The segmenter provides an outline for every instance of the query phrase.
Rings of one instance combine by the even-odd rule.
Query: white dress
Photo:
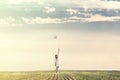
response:
[[[55,66],[58,67],[59,67],[58,59],[55,59]]]

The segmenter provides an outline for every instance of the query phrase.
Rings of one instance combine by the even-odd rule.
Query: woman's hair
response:
[[[55,56],[56,60],[58,57],[57,53]]]

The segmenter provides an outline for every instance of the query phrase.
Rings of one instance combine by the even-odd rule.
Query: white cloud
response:
[[[46,18],[42,18],[38,17],[34,18],[27,18],[23,17],[21,18],[24,23],[25,21],[25,24],[47,24],[54,23],[55,24],[60,23],[64,23],[64,20],[63,19],[55,18],[48,18],[50,17]]]
[[[0,24],[11,24],[11,25],[15,23],[15,18],[14,18],[10,16],[6,18],[0,18]]]
[[[26,18],[22,17],[23,22],[25,22],[25,24],[52,24],[50,23],[54,24],[63,23],[76,22],[97,22],[110,21],[114,22],[115,21],[119,21],[120,20],[120,16],[116,16],[110,17],[102,16],[97,14],[95,15],[94,15],[88,18],[83,18],[75,16],[70,17],[66,18],[60,18],[62,19],[58,18],[42,18],[38,17],[30,19],[31,18]]]
[[[119,21],[120,20],[120,16],[114,16],[110,17],[102,16],[97,14],[95,15],[94,15],[89,18],[85,18],[85,22],[92,22],[105,21],[113,21],[111,22],[115,21]]]
[[[84,20],[85,19],[80,17],[74,16],[67,18],[66,22],[83,22]]]
[[[104,16],[97,14],[95,15],[90,16],[92,17],[87,18],[83,18],[76,16],[67,17],[61,18],[49,18],[51,17],[45,18],[38,17],[32,18],[22,17],[14,18],[10,16],[11,17],[1,18],[0,19],[0,24],[10,25],[23,24],[59,24],[64,23],[79,22],[105,22],[103,21],[113,22],[120,21],[120,16],[114,16],[110,17]]]
[[[106,21],[111,22],[120,21],[120,16],[116,16],[108,17],[97,14],[95,15],[90,16],[92,17],[86,18],[82,18],[75,16],[67,18],[69,19],[65,22],[68,22],[68,20],[74,20],[74,22],[102,22]]]
[[[46,13],[50,13],[55,12],[56,9],[52,7],[45,7],[46,11]]]
[[[113,10],[118,14],[119,12],[119,10]]]
[[[69,15],[72,15],[80,12],[76,9],[73,9],[69,8],[71,9],[67,9],[65,10],[71,14]]]

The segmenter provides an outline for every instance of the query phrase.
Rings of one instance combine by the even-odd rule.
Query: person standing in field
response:
[[[58,58],[59,52],[59,48],[58,50],[58,54],[55,54],[55,61],[56,73],[58,73],[59,67]]]
[[[55,54],[55,64],[56,72],[57,74],[59,70],[59,66],[58,59],[60,49],[58,47],[58,54]],[[59,37],[55,36],[54,35],[54,39],[57,39]]]

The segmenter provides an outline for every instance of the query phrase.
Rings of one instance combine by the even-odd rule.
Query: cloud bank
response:
[[[0,9],[1,12],[0,17],[0,24],[55,24],[77,22],[101,22],[105,21],[114,22],[120,21],[120,1],[116,0],[112,1],[114,0],[70,0],[72,1],[66,0],[57,0],[59,1],[49,0],[50,1],[46,0],[11,0],[5,1],[2,0],[0,3],[1,4],[5,3],[4,7],[5,5],[4,9]]]
[[[51,17],[45,18],[37,17],[33,18],[21,17],[17,18],[17,19],[10,16],[9,18],[0,19],[0,24],[5,24],[9,25],[18,24],[56,24],[65,23],[80,22],[102,22],[106,21],[111,22],[120,21],[120,16],[111,17],[107,17],[99,15],[94,15],[88,18],[83,18],[75,16],[70,17],[66,18],[49,18]]]

